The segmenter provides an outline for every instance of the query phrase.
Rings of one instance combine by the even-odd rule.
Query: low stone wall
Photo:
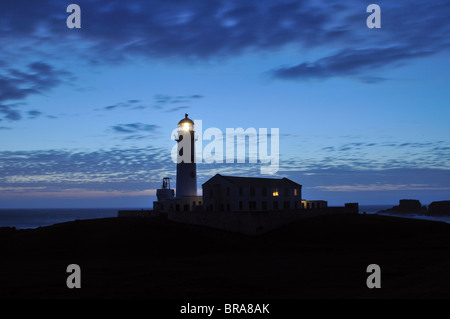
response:
[[[339,214],[350,214],[355,212],[345,207],[328,207],[326,208],[313,210],[309,209],[286,211],[266,211],[244,212],[207,212],[203,211],[197,212],[168,212],[168,219],[173,221],[178,222],[215,228],[254,236],[266,233],[287,224],[304,219],[322,215]]]

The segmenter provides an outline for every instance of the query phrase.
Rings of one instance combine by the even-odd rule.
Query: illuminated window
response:
[[[275,197],[279,196],[278,192],[278,188],[274,188],[273,191],[273,196]]]
[[[296,187],[294,190],[294,196],[298,196],[298,191]]]

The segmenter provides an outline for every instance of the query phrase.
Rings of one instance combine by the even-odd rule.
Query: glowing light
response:
[[[185,131],[189,131],[190,127],[189,123],[184,123],[183,126],[183,130]]]
[[[275,187],[273,191],[273,196],[275,197],[279,196],[278,191],[277,187],[276,189]]]

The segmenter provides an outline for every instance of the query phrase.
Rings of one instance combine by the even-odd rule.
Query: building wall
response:
[[[301,187],[288,186],[282,181],[275,181],[269,185],[240,186],[218,176],[216,176],[203,185],[204,211],[251,211],[286,210],[301,209]],[[273,196],[276,189],[278,196]]]
[[[153,202],[153,209],[157,211],[164,212],[175,211],[179,211],[183,212],[195,210],[201,208],[203,204],[203,200],[202,196],[184,196],[180,198],[167,199]]]
[[[226,180],[219,178],[215,177],[214,182],[210,183],[207,187],[203,187],[203,197],[204,203],[203,210],[210,211],[233,211],[237,210],[237,206],[236,199],[238,195],[237,190],[234,185]]]
[[[302,204],[302,208],[305,209],[315,209],[326,208],[328,205],[327,201],[321,200],[303,200],[301,202]]]

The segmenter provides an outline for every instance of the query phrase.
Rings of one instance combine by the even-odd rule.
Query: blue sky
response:
[[[364,204],[395,204],[400,198],[416,198],[427,204],[432,201],[450,199],[450,94],[448,88],[450,77],[450,4],[446,1],[376,1],[381,8],[382,29],[368,29],[366,8],[370,1],[193,1],[76,1],[81,8],[82,29],[67,29],[67,4],[60,1],[24,1],[0,2],[0,207],[152,207],[155,192],[165,175],[175,179],[176,168],[169,155],[175,142],[169,137],[178,122],[187,112],[193,120],[202,120],[203,128],[280,128],[280,167],[275,177],[288,177],[303,185],[303,198],[324,199],[337,206],[349,201]],[[198,164],[198,187],[216,173],[261,177],[259,164],[204,164]]]

